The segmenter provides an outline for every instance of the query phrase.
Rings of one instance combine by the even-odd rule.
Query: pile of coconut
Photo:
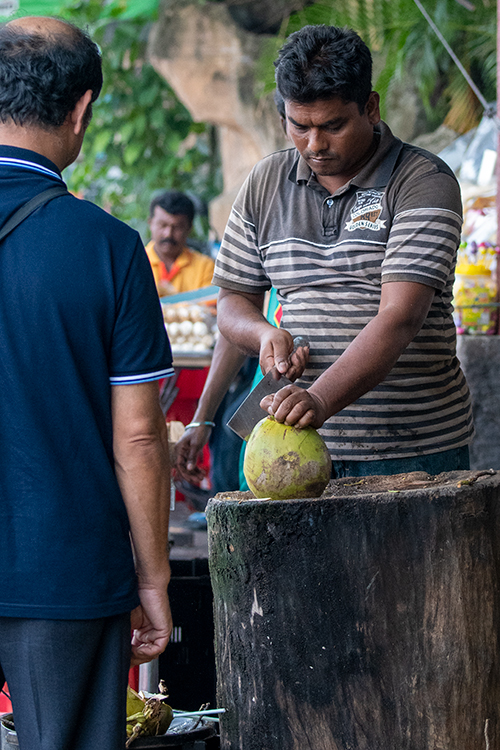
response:
[[[170,304],[162,303],[163,315],[167,332],[169,337],[173,353],[191,352],[200,354],[211,350],[215,343],[217,332],[215,307],[199,304]]]

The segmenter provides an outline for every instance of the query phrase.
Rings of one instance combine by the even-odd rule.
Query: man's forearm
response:
[[[170,498],[170,464],[166,426],[158,401],[158,387],[156,383],[139,386],[114,386],[112,392],[114,441],[113,445],[116,475],[127,511],[139,580],[154,583],[163,581],[169,576],[168,557],[168,533]]]
[[[413,336],[396,336],[394,327],[383,317],[376,316],[358,335],[336,362],[321,375],[308,390],[321,401],[328,416],[332,416],[379,384],[389,373]]]
[[[213,421],[215,414],[231,384],[237,375],[245,360],[245,354],[227,340],[221,335],[216,342],[208,375],[194,416],[192,421]]]
[[[115,463],[117,476],[129,519],[137,573],[139,580],[154,582],[168,573],[168,538],[170,495],[170,467],[166,429],[160,430],[157,436],[149,435],[135,439],[115,449]]]
[[[376,316],[365,326],[337,360],[306,390],[293,386],[286,386],[275,394],[265,397],[260,406],[270,412],[279,421],[304,427],[308,425],[318,428],[329,418],[368,392],[385,379],[405,349],[419,331],[426,318],[435,293],[433,288],[415,282],[393,282],[383,285],[380,307]]]
[[[232,292],[230,290],[220,289],[217,307],[217,320],[219,329],[226,340],[235,346],[246,355],[255,356],[259,355],[262,332],[271,326],[262,313],[264,295],[254,295]]]
[[[309,389],[310,393],[321,401],[328,416],[331,416],[369,391],[385,379],[403,352],[421,328],[435,293],[433,289],[420,284],[399,282],[384,286],[381,305],[379,312],[356,337],[336,362],[321,375]]]

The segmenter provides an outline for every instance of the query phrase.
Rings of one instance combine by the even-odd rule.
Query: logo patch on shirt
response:
[[[349,232],[362,229],[377,231],[385,227],[385,221],[379,218],[382,211],[382,200],[384,193],[374,190],[356,191],[356,201],[350,213],[351,220],[346,224],[346,228]]]

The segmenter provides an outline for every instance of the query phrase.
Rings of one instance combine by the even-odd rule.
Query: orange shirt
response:
[[[185,247],[180,255],[176,260],[169,272],[155,251],[152,239],[145,247],[152,269],[156,285],[160,296],[164,294],[162,287],[169,285],[174,288],[174,293],[182,293],[211,285],[214,267],[214,261],[210,257],[192,249]]]

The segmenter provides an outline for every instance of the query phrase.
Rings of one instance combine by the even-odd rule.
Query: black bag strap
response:
[[[0,231],[0,242],[6,236],[28,216],[40,206],[56,197],[62,195],[69,194],[66,186],[61,184],[50,188],[40,193],[23,205],[13,214]]]

